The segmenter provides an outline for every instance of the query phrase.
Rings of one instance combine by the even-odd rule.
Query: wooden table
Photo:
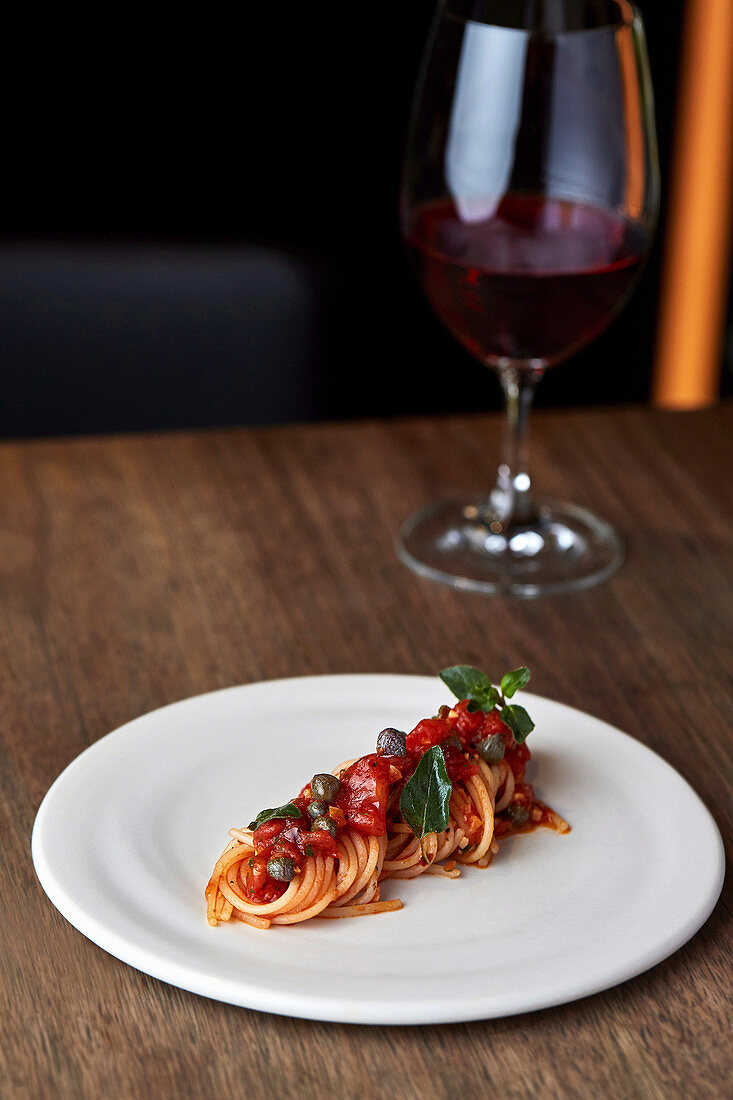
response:
[[[181,1096],[258,1097],[650,1097],[721,1097],[730,1085],[730,888],[702,931],[676,955],[632,982],[573,1004],[508,1019],[441,1027],[377,1028],[315,1023],[259,1014],[199,998],[136,972],[83,939],[52,907],[36,882],[28,843],[37,805],[60,770],[86,746],[135,715],[189,695],[260,678],[353,671],[429,673],[461,660],[497,671],[527,663],[535,692],[575,705],[631,732],[678,768],[711,808],[728,841],[731,835],[730,672],[731,407],[693,415],[634,410],[537,413],[533,448],[536,480],[549,493],[597,508],[628,537],[626,567],[607,585],[579,595],[523,603],[456,592],[413,576],[396,558],[391,545],[399,520],[418,504],[489,484],[501,424],[496,416],[5,444],[0,447],[0,538],[1,814],[0,1094],[4,1098]]]

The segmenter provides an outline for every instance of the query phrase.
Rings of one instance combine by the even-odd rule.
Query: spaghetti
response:
[[[532,786],[523,780],[531,752],[503,720],[497,708],[475,709],[466,698],[453,707],[442,707],[436,717],[422,720],[408,735],[390,729],[380,733],[376,752],[339,765],[332,773],[316,775],[295,800],[275,810],[263,811],[248,828],[230,830],[231,840],[218,860],[205,891],[209,924],[235,919],[260,929],[303,922],[312,918],[338,919],[402,909],[401,900],[381,900],[381,884],[388,879],[411,879],[423,874],[459,878],[462,866],[488,867],[499,849],[499,840],[543,826],[565,833],[569,824],[536,797]],[[424,826],[418,828],[403,796],[412,783],[410,806],[417,796]],[[431,812],[440,816],[441,807],[435,800],[436,785],[444,801],[440,830],[427,828]],[[436,783],[420,786],[420,775],[428,765],[437,768]]]

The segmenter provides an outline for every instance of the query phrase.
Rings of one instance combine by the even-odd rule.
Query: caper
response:
[[[324,815],[314,820],[313,825],[313,830],[325,831],[329,832],[332,837],[335,837],[337,832],[337,822],[329,816]]]
[[[500,761],[505,756],[505,747],[504,742],[500,734],[493,734],[488,737],[483,739],[477,743],[476,747],[479,754],[484,761],[488,763],[494,763]]]
[[[340,788],[340,782],[335,776],[325,773],[321,773],[314,776],[311,782],[311,794],[314,799],[330,803],[336,798]]]
[[[530,816],[530,811],[528,807],[521,802],[510,803],[506,810],[507,816],[515,828],[520,828],[527,824]]]
[[[277,881],[285,882],[289,882],[295,877],[296,869],[295,861],[291,858],[279,856],[268,860],[266,867],[267,872],[269,876]]]
[[[328,805],[325,801],[319,800],[312,800],[307,806],[307,813],[313,820],[328,814]]]
[[[378,736],[376,745],[377,753],[383,755],[406,756],[406,734],[394,728],[385,728]]]
[[[462,748],[462,743],[460,737],[457,735],[451,735],[443,740],[442,744],[445,746],[451,746],[459,748]]]

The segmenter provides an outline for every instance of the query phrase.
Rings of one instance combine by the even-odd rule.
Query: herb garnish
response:
[[[424,841],[425,836],[433,832],[438,833],[445,831],[449,825],[449,804],[452,791],[452,784],[447,772],[442,748],[438,745],[431,748],[423,754],[413,774],[404,786],[400,800],[400,809],[402,817],[413,833],[420,841],[423,858],[427,858],[425,854]]]
[[[248,828],[254,830],[268,820],[280,818],[292,818],[297,819],[301,817],[300,808],[291,802],[280,807],[267,809],[260,812],[257,816],[254,821],[250,822]]]
[[[516,743],[522,743],[534,728],[534,723],[525,709],[517,704],[508,704],[506,700],[512,698],[517,691],[526,686],[530,678],[530,670],[523,666],[506,674],[501,681],[500,689],[495,688],[487,675],[472,666],[458,665],[443,670],[440,674],[440,678],[459,699],[469,699],[467,710],[474,712],[479,710],[490,711],[498,707],[501,718],[512,731]]]
[[[468,699],[468,710],[474,712],[479,710],[490,711],[500,701],[500,694],[492,684],[488,676],[476,668],[465,665],[458,665],[443,670],[439,675],[442,680],[459,700]]]

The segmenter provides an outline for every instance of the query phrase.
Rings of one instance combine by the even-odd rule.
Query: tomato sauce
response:
[[[280,856],[292,859],[298,871],[302,868],[305,858],[320,853],[338,859],[339,853],[335,839],[325,830],[311,830],[311,820],[306,811],[308,799],[300,796],[293,802],[301,812],[299,818],[273,818],[260,825],[253,833],[255,856],[250,861],[245,882],[245,888],[248,898],[259,903],[268,902],[283,895],[288,883],[278,882],[268,876],[266,866],[269,859]]]
[[[497,838],[552,822],[552,811],[536,799],[531,785],[523,781],[531,754],[525,743],[517,744],[510,729],[497,712],[470,711],[468,701],[464,699],[452,708],[443,705],[436,717],[421,720],[407,736],[405,756],[368,754],[355,761],[340,776],[340,788],[328,812],[339,829],[346,825],[367,836],[384,836],[388,827],[387,816],[390,796],[399,792],[414,771],[424,753],[441,744],[447,773],[453,783],[461,782],[480,772],[475,756],[477,743],[495,734],[500,735],[505,747],[505,758],[515,777],[515,787],[511,806],[526,809],[528,816],[526,823],[517,827],[505,811],[496,815],[495,834]],[[269,858],[283,856],[293,860],[297,869],[301,869],[305,859],[319,852],[337,859],[339,855],[336,839],[327,830],[312,830],[307,810],[311,788],[307,785],[294,802],[301,814],[296,818],[277,818],[264,822],[253,833],[255,852],[246,874],[246,893],[253,901],[267,902],[281,896],[288,884],[274,880],[266,873]]]
[[[387,832],[386,814],[391,784],[400,780],[405,776],[408,762],[404,757],[382,756],[375,753],[363,757],[354,762],[340,778],[340,789],[334,804],[342,810],[346,823],[364,835],[382,836]]]

